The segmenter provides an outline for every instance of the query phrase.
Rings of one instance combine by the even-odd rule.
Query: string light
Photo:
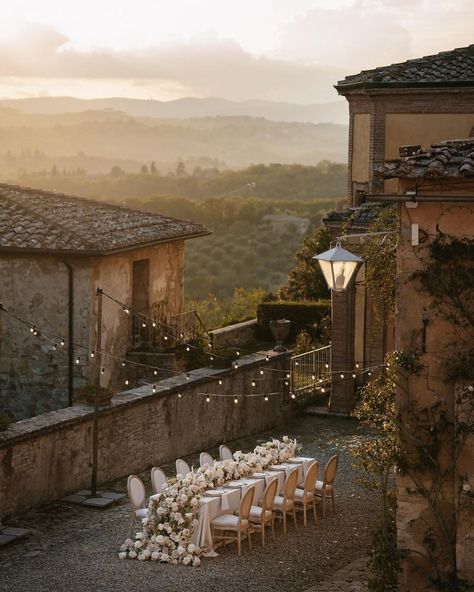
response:
[[[156,387],[157,386],[153,385],[152,390],[153,393],[156,393]]]
[[[264,373],[263,369],[261,367],[260,371],[260,375],[263,375]]]
[[[75,362],[77,364],[81,363],[80,362],[80,356],[77,356]]]
[[[236,395],[234,399],[234,404],[238,404],[238,399]]]
[[[168,340],[168,336],[166,335],[164,335],[164,340],[167,341]]]
[[[188,373],[186,373],[186,380],[188,380],[189,382],[190,378],[190,374]]]
[[[266,403],[269,399],[267,395],[266,396],[265,394],[264,400]]]
[[[180,399],[182,398],[182,394],[179,392],[177,396],[178,396],[179,400]]]
[[[325,393],[325,388],[323,387],[321,387],[321,392],[324,393]]]
[[[296,397],[295,393],[291,393],[291,399],[295,399]]]
[[[90,357],[93,358],[94,358],[95,354],[94,351],[91,351],[90,353]]]
[[[102,368],[101,370],[101,374],[104,374],[105,372],[105,368]]]
[[[218,382],[219,385],[222,385],[222,379],[219,379]]]
[[[256,385],[256,381],[254,380],[252,380],[251,385],[253,387],[257,386]]]
[[[234,368],[237,369],[239,368],[238,362],[235,362],[234,364]]]
[[[269,362],[270,360],[270,356],[267,354],[265,357],[266,362]]]
[[[328,369],[329,368],[329,364],[327,363],[325,363],[325,368]]]
[[[157,376],[158,374],[158,370],[156,369],[155,368],[153,372],[154,376]]]
[[[129,385],[129,381],[127,378],[125,381],[125,385]]]
[[[152,323],[152,327],[155,328],[156,328],[156,321],[153,321]]]
[[[189,352],[190,350],[189,344],[187,347],[186,345],[186,351]]]
[[[34,334],[35,330],[34,326],[30,327],[30,332]]]
[[[359,362],[356,362],[355,366],[357,370],[358,368],[359,370]]]
[[[210,402],[210,398],[208,395],[206,398],[206,402],[209,403]]]
[[[312,380],[315,381],[316,379],[316,378],[315,374],[312,374]]]
[[[54,343],[52,346],[52,350],[55,351],[57,350],[57,344]]]
[[[123,309],[126,314],[130,314],[130,309],[126,308],[128,307],[123,307]]]
[[[240,356],[240,351],[237,350],[236,353],[237,356]]]
[[[123,368],[124,367],[126,366],[126,363],[124,359],[121,364]]]
[[[352,373],[352,378],[356,379],[354,378],[356,378],[356,373]]]
[[[344,379],[344,375],[342,372],[340,375],[341,380],[342,379]]]
[[[142,327],[145,328],[146,328],[146,322],[142,322]]]

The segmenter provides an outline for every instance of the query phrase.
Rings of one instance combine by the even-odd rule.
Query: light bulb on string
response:
[[[266,403],[268,401],[268,397],[269,396],[265,395],[264,400]]]
[[[342,379],[344,379],[344,375],[342,372],[340,375],[341,380]]]
[[[208,395],[206,398],[206,402],[209,403],[210,402],[210,398]]]
[[[127,379],[124,381],[126,386],[127,385],[129,384],[129,380]]]
[[[238,399],[236,396],[234,399],[234,404],[238,404]]]
[[[222,385],[222,379],[219,379],[218,382],[219,385]]]
[[[180,399],[182,398],[182,394],[179,392],[177,396],[178,396],[179,400]]]
[[[240,356],[240,352],[238,349],[236,352],[237,357],[238,356]]]
[[[316,379],[316,378],[315,374],[312,374],[312,380],[315,381]]]
[[[371,376],[372,374],[372,373],[370,370],[368,373],[368,376]]]
[[[208,348],[211,349],[212,349],[212,344],[209,340],[208,344]]]
[[[186,380],[190,381],[188,380],[190,380],[190,376],[189,373],[186,373]]]
[[[77,356],[75,362],[77,364],[81,363],[80,362],[80,356]]]
[[[35,327],[33,326],[30,327],[30,332],[33,333],[35,332]]]
[[[153,372],[154,376],[157,376],[158,374],[158,370],[156,369],[155,368]]]
[[[145,328],[146,328],[146,322],[143,321],[142,323],[142,327]]]
[[[325,393],[325,388],[323,387],[321,387],[321,392],[324,393]]]
[[[327,363],[325,363],[325,368],[328,369],[329,368],[329,364]]]
[[[290,377],[290,373],[286,373],[286,378],[289,379]]]
[[[60,340],[60,345],[63,346],[65,345],[65,340],[63,339]]]
[[[318,382],[320,383],[324,382],[323,381],[322,377],[319,377]]]
[[[234,364],[234,368],[237,369],[239,368],[238,362],[235,362]]]
[[[124,361],[123,360],[121,364],[123,368],[124,367],[126,366],[126,362]]]
[[[156,323],[154,320],[152,323],[152,327],[155,328],[156,328]]]
[[[359,370],[359,362],[356,362],[355,366],[357,370],[358,368]]]
[[[181,333],[179,334],[181,339],[184,339],[184,333],[183,332],[179,332]]]
[[[210,356],[210,360],[211,362],[214,361],[214,357],[212,356]]]
[[[257,386],[256,385],[256,381],[254,380],[252,380],[251,385],[253,387]]]
[[[285,386],[288,386],[289,383],[286,379],[285,382]]]
[[[356,378],[356,374],[354,372],[352,375],[352,378],[356,379],[354,378]]]
[[[102,368],[101,370],[101,374],[104,374],[105,372],[105,368]]]
[[[90,352],[90,357],[93,358],[94,358],[95,354],[95,352],[93,351]]]
[[[298,366],[299,364],[299,362],[297,361],[295,361],[295,366]]]
[[[267,354],[265,357],[266,362],[269,362],[270,360],[270,356]]]
[[[152,390],[153,393],[156,393],[156,387],[157,386],[153,385]]]
[[[57,344],[54,343],[52,346],[52,350],[55,351],[57,350]]]
[[[168,339],[168,335],[164,335],[164,340],[167,341]]]
[[[188,346],[186,346],[186,351],[189,352],[190,351],[190,347]]]
[[[123,309],[126,314],[130,314],[130,310],[126,307],[123,307]]]
[[[260,375],[263,375],[264,373],[263,369],[260,369]]]
[[[295,393],[291,393],[291,399],[293,399],[293,401],[296,397]]]

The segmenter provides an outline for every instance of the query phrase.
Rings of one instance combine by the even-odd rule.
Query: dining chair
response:
[[[307,507],[312,504],[315,521],[317,523],[316,504],[316,498],[315,491],[317,478],[319,470],[319,461],[313,461],[307,471],[304,480],[304,488],[296,488],[294,500],[297,510],[302,506],[304,518],[304,526],[307,526]]]
[[[239,507],[238,516],[231,513],[222,514],[211,521],[211,531],[214,543],[221,541],[237,542],[238,555],[241,556],[241,541],[242,535],[247,534],[248,541],[250,550],[252,550],[251,536],[251,532],[249,520],[249,516],[252,505],[255,490],[255,486],[250,486],[242,498]]]
[[[176,475],[180,474],[180,475],[184,476],[191,472],[191,470],[187,462],[180,458],[179,457],[176,461]]]
[[[133,531],[137,518],[142,520],[147,517],[148,509],[144,508],[146,496],[145,486],[140,478],[136,475],[129,475],[127,482],[127,489],[129,500],[131,504],[131,514],[130,537],[132,537]]]
[[[262,499],[262,506],[252,506],[250,512],[249,518],[252,530],[260,531],[262,539],[262,546],[265,546],[265,527],[267,524],[271,524],[272,534],[272,540],[275,541],[274,528],[274,517],[273,508],[279,482],[275,476],[266,487]]]
[[[233,460],[233,455],[231,449],[226,445],[220,445],[219,450],[220,460],[222,461],[229,460]]]
[[[284,496],[277,495],[274,500],[273,511],[277,513],[277,515],[281,514],[283,519],[284,532],[286,535],[286,516],[288,512],[292,512],[295,528],[297,528],[296,516],[294,500],[294,497],[298,479],[298,467],[296,467],[287,475],[284,485]]]
[[[165,474],[161,468],[157,467],[153,467],[151,470],[151,478],[152,490],[154,494],[162,493],[163,487],[167,485],[167,478]]]
[[[339,456],[334,454],[328,461],[325,467],[323,477],[323,481],[316,481],[315,495],[322,499],[322,508],[323,518],[325,515],[325,498],[331,498],[332,502],[333,512],[335,512],[335,490],[334,483],[338,466]]]
[[[201,452],[200,457],[200,467],[208,466],[209,467],[213,467],[214,465],[214,460],[212,456],[209,453],[205,452]]]

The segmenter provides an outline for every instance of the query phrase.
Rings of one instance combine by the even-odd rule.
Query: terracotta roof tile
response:
[[[383,166],[377,167],[374,170],[377,175],[386,178],[457,178],[474,177],[474,137],[462,140],[451,140],[435,144],[425,150],[418,146],[409,151],[407,146],[400,149],[401,153],[409,152],[410,154],[399,159],[386,161]]]
[[[360,88],[370,88],[424,86],[474,86],[474,44],[463,48],[459,48],[424,57],[360,72],[359,74],[347,76],[344,80],[338,82],[336,89],[342,94],[348,90]]]
[[[12,249],[103,254],[172,240],[189,238],[209,234],[208,230],[202,225],[157,214],[134,210],[77,197],[4,184],[0,184],[0,249]]]

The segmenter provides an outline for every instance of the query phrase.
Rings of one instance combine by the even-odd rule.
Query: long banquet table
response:
[[[272,466],[267,470],[260,473],[255,473],[251,476],[227,483],[223,486],[206,492],[200,499],[199,523],[193,534],[192,542],[200,547],[208,549],[207,556],[216,556],[213,543],[210,522],[216,517],[225,513],[232,513],[238,510],[241,498],[249,486],[255,485],[254,506],[261,501],[265,487],[272,480],[277,478],[279,482],[278,492],[282,494],[285,478],[291,470],[297,467],[299,475],[299,485],[303,482],[307,469],[315,459],[308,457],[297,457],[294,461]]]

